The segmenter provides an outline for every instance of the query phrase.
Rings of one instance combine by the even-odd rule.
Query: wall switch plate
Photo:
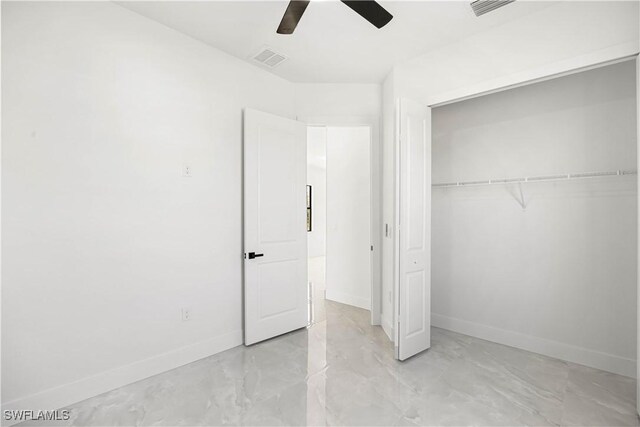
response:
[[[189,321],[191,318],[191,310],[188,308],[182,308],[181,311],[181,317],[182,321]]]
[[[183,167],[182,176],[185,177],[192,177],[192,170],[190,165],[184,165]]]

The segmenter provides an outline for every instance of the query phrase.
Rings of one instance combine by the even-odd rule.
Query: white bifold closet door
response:
[[[306,326],[308,322],[307,240],[306,221],[306,139],[307,129],[304,123],[246,108],[244,117],[244,341],[247,346]]]
[[[399,122],[398,191],[399,195],[398,204],[397,262],[398,280],[395,294],[396,308],[396,357],[400,360],[404,360],[430,347],[430,319],[431,285],[430,281],[431,201],[431,113],[430,108],[406,99],[401,99],[399,105]]]

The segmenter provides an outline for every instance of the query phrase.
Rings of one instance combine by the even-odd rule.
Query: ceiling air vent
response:
[[[270,68],[273,68],[277,66],[287,59],[285,56],[274,51],[273,49],[265,47],[252,57],[253,60],[261,64]]]
[[[484,14],[506,5],[515,1],[516,0],[477,0],[472,2],[471,1],[471,6],[476,16],[480,16]]]

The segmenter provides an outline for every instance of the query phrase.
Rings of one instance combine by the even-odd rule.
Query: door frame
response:
[[[383,235],[382,218],[382,169],[380,123],[380,118],[376,116],[312,116],[308,117],[296,118],[310,127],[349,127],[366,126],[370,128],[370,147],[371,203],[370,207],[371,227],[370,231],[371,243],[374,249],[370,252],[371,260],[371,325],[381,325],[382,289],[381,281],[382,271],[382,239]]]

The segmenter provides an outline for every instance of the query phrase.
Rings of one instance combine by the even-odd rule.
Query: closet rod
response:
[[[637,170],[616,170],[618,171],[602,172],[589,172],[569,174],[525,177],[487,180],[481,181],[467,181],[461,182],[439,183],[432,184],[433,188],[448,187],[476,186],[500,184],[522,183],[531,182],[545,182],[577,179],[607,177],[633,175],[637,175]]]

